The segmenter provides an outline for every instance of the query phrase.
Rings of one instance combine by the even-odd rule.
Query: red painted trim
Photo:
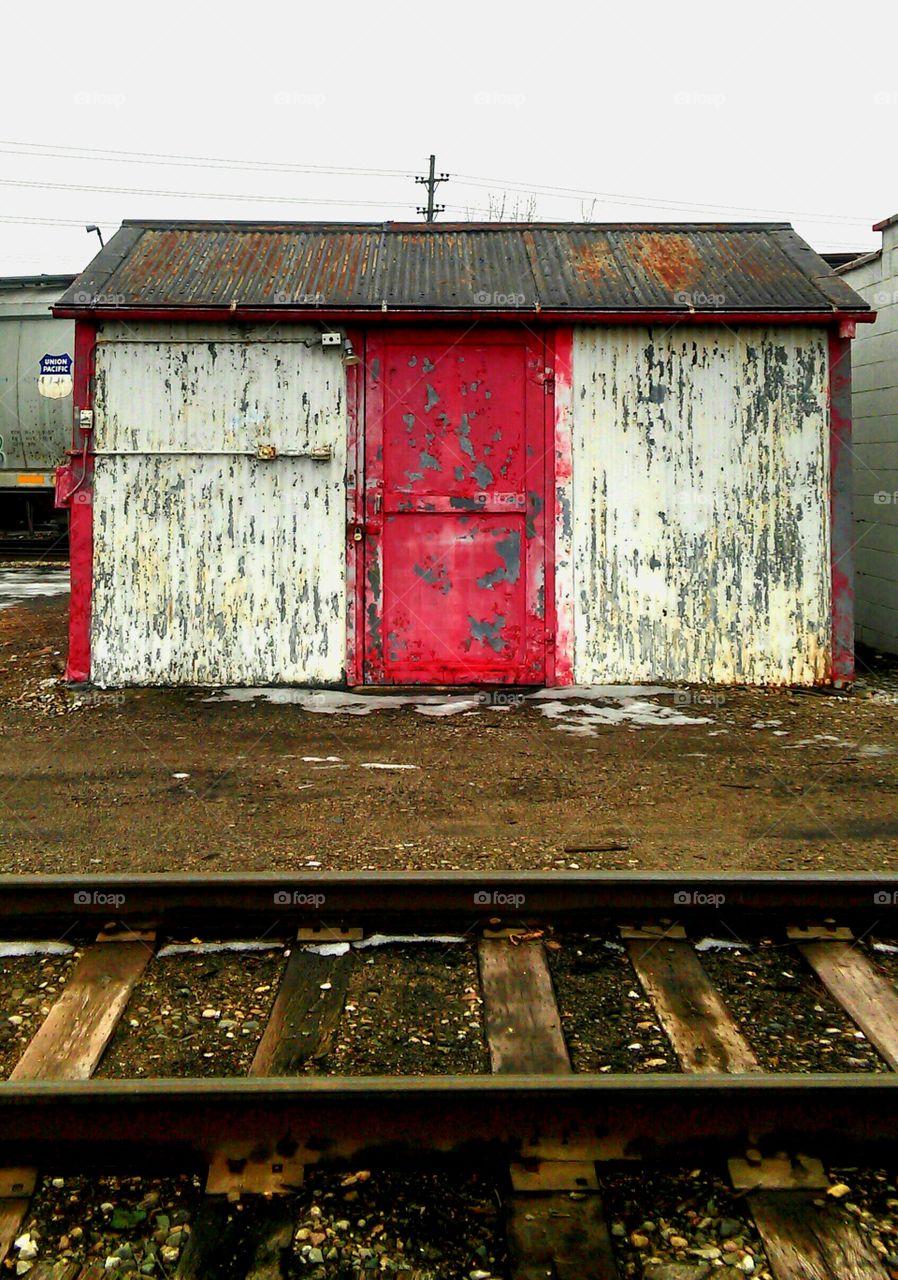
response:
[[[364,522],[364,397],[366,356],[363,332],[349,331],[347,335],[361,363],[346,368],[347,426],[347,451],[346,466],[347,488],[346,592],[347,602],[346,679],[349,685],[360,685],[363,677],[364,637],[364,542],[355,541],[354,532]]]
[[[848,682],[854,680],[854,567],[853,562],[854,530],[851,452],[851,339],[831,334],[829,340],[829,410],[832,631],[831,677],[834,682]]]
[[[382,333],[366,336],[364,446],[364,501],[363,516],[365,534],[362,545],[364,549],[364,580],[362,584],[362,604],[364,648],[363,679],[364,684],[380,684],[385,682],[382,624],[383,614],[383,546],[379,527],[381,518],[376,512],[375,499],[383,493],[384,474],[383,439],[385,345]]]
[[[148,307],[86,309],[54,306],[51,313],[58,318],[83,318],[128,321],[188,321],[313,323],[317,321],[398,324],[409,322],[472,322],[507,325],[511,322],[525,323],[529,326],[582,323],[587,324],[643,325],[656,323],[721,324],[814,324],[833,325],[847,319],[866,324],[875,322],[876,312],[843,310],[817,311],[727,311],[699,312],[680,309],[585,311],[554,309],[413,308],[409,307],[384,310],[379,308],[306,309],[251,307],[154,308]]]
[[[71,590],[69,612],[69,647],[65,679],[74,683],[84,683],[90,679],[91,665],[90,637],[93,575],[93,438],[88,443],[85,468],[73,457],[72,468],[77,488],[70,498],[70,529],[69,534]],[[84,438],[78,427],[79,410],[93,408],[93,389],[95,369],[97,325],[80,319],[76,324],[74,350],[73,424],[73,454],[80,458],[84,445]]]
[[[554,513],[557,505],[557,498],[554,447],[557,395],[556,336],[554,332],[548,332],[545,342],[544,359],[548,383],[544,399],[543,444],[543,468],[542,491],[544,498],[543,596],[545,668],[545,686],[552,687],[556,686],[556,654],[557,638],[555,585],[557,544]]]
[[[554,637],[553,685],[558,686],[572,685],[574,681],[573,533],[572,526],[573,502],[572,482],[573,368],[573,327],[559,325],[554,334],[554,378],[553,419],[550,425],[548,456],[552,462],[548,492],[554,495],[553,518],[550,522],[552,549],[552,577],[553,589],[551,593]]]

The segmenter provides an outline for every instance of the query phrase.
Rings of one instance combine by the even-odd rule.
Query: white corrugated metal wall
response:
[[[718,327],[580,328],[575,331],[573,369],[574,670],[576,683],[676,680],[693,682],[812,683],[828,676],[831,621],[828,492],[827,342],[824,330],[793,327],[732,329]]]
[[[882,228],[882,252],[839,273],[878,312],[875,325],[859,324],[852,346],[852,456],[854,477],[856,592],[856,633],[859,641],[886,652],[898,653],[898,225],[893,223]]]
[[[345,376],[339,348],[304,347],[303,340],[321,333],[319,328],[115,324],[102,327],[98,343],[95,406],[94,586],[92,628],[92,679],[99,685],[167,683],[194,685],[340,682],[345,670],[345,520],[346,419]],[[279,456],[271,462],[254,457],[259,445],[274,445]],[[330,445],[331,460],[313,460],[308,453]]]
[[[582,684],[668,679],[695,682],[807,683],[827,678],[830,647],[829,485],[826,334],[814,328],[646,328],[581,327],[575,331],[572,389],[572,557],[575,681]],[[345,530],[346,413],[345,376],[339,351],[301,345],[318,329],[104,325],[97,358],[95,525],[92,672],[96,684],[197,684],[336,683],[344,678],[346,637]],[[253,457],[260,443],[274,445],[280,456],[273,462]],[[303,456],[328,445],[333,453],[327,462]]]

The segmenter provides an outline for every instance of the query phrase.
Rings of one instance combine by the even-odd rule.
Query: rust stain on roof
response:
[[[616,266],[613,252],[609,245],[600,243],[580,243],[572,246],[572,265],[577,272],[593,281],[597,281],[610,274],[619,275],[620,273]]]
[[[679,291],[701,283],[706,272],[704,262],[688,235],[667,232],[657,234],[643,233],[636,239],[630,251],[646,272],[671,290]]]

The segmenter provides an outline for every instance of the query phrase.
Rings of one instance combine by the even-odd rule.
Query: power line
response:
[[[64,144],[46,144],[0,139],[0,153],[69,159],[86,159],[119,163],[157,164],[167,166],[209,167],[235,170],[332,175],[392,177],[406,180],[415,175],[409,170],[402,170],[337,166],[322,166],[180,155],[169,153],[122,151],[104,148],[68,147]]]
[[[187,156],[168,153],[134,151],[0,140],[0,153],[32,155],[68,159],[89,159],[105,162],[218,168],[235,171],[380,177],[407,180],[413,176],[411,170],[294,164],[203,156]],[[462,174],[453,176],[453,180],[463,186],[490,189],[501,188],[508,191],[580,201],[593,200],[601,203],[669,209],[687,212],[716,212],[765,215],[816,221],[822,223],[867,225],[869,218],[825,213],[763,208],[671,199],[663,197],[599,191],[542,184],[527,184],[517,180]],[[448,206],[457,212],[463,206]]]
[[[23,225],[38,225],[68,227],[80,227],[82,231],[89,219],[56,219],[25,215],[20,216],[10,215],[0,215],[0,223]],[[118,220],[98,220],[100,226],[117,228],[120,224]]]
[[[827,214],[683,201],[661,197],[618,193],[603,193],[592,190],[557,187],[541,184],[524,185],[500,178],[484,178],[472,175],[453,175],[453,180],[460,185],[492,189],[499,188],[524,194],[539,195],[631,205],[644,205],[686,211],[718,211],[738,213],[773,214],[784,217],[844,224],[866,224],[867,217]]]
[[[0,140],[0,153],[120,163],[191,167],[254,172],[314,175],[375,177],[407,180],[414,175],[407,170],[367,167],[305,165],[152,152],[136,152],[106,148],[68,147],[64,145]],[[498,187],[510,191],[552,198],[651,208],[693,214],[716,213],[765,215],[812,221],[824,225],[856,226],[868,229],[870,218],[823,213],[694,202],[634,194],[605,192],[540,184],[524,184],[516,180],[469,175],[454,175],[454,180],[462,186],[492,190]],[[130,195],[154,195],[170,197],[248,200],[259,199],[266,203],[301,203],[355,207],[384,207],[384,201],[298,197],[253,197],[242,195],[143,190],[113,187],[91,187],[72,184],[71,189]],[[484,208],[453,205],[446,208],[463,213],[489,213]],[[398,208],[419,208],[406,202],[390,201],[390,206]],[[18,184],[54,188],[54,184],[23,183]],[[444,181],[448,175],[434,176],[434,184]],[[418,178],[422,183],[429,184],[430,178]],[[55,189],[65,189],[64,184],[55,184]]]
[[[12,179],[0,179],[0,186],[29,188],[152,197],[239,201],[257,203],[302,204],[376,207],[381,210],[385,203],[379,200],[335,199],[321,197],[267,196],[255,194],[208,192],[195,192],[141,188],[116,187],[78,183],[60,183]],[[416,205],[406,202],[393,202],[393,207],[415,209]]]

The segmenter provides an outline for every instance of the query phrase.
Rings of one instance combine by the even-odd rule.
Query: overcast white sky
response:
[[[0,274],[79,271],[99,247],[83,225],[98,222],[107,238],[124,218],[412,221],[425,193],[407,175],[424,173],[429,152],[453,179],[438,189],[448,218],[484,217],[505,198],[506,214],[526,208],[533,192],[536,219],[616,221],[789,220],[818,250],[876,248],[871,224],[898,211],[894,148],[898,131],[898,70],[892,5],[822,6],[756,0],[752,5],[678,2],[585,6],[457,0],[441,4],[331,0],[321,2],[224,4],[74,5],[49,1],[15,8],[20,34],[8,41],[2,79]]]

